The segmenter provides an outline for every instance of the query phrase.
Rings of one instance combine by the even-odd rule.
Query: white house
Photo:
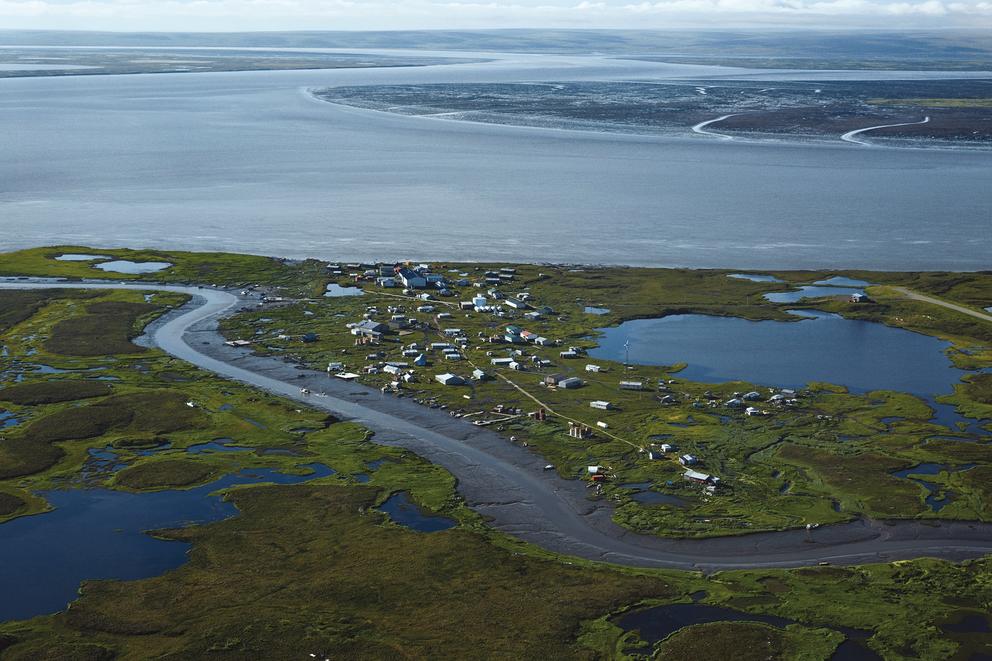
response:
[[[465,381],[462,377],[449,373],[435,375],[435,380],[440,383],[447,386],[463,385]]]
[[[576,377],[568,377],[557,382],[557,387],[567,389],[571,389],[578,388],[584,385],[584,382],[580,379]]]
[[[608,410],[612,408],[612,406],[609,402],[600,400],[595,400],[590,402],[590,407],[601,410]]]
[[[427,286],[427,279],[412,269],[402,267],[396,275],[406,288],[412,289],[423,288]]]

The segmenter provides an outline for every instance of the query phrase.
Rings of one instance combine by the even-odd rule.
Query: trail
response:
[[[923,120],[916,122],[910,122],[868,127],[847,132],[841,136],[841,140],[848,142],[865,146],[873,146],[873,143],[863,140],[856,139],[856,136],[879,129],[925,124],[930,121],[930,116],[925,116]]]
[[[904,287],[893,286],[890,288],[904,295],[908,298],[936,305],[988,322],[992,322],[992,314],[985,313],[962,305],[949,302],[939,298],[917,292]]]

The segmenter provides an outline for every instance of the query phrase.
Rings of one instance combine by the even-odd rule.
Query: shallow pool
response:
[[[126,260],[115,260],[96,264],[94,267],[103,271],[130,274],[141,274],[158,272],[163,270],[172,266],[172,264],[167,262],[137,262]]]

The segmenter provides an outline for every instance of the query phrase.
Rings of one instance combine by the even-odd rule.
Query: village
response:
[[[285,329],[263,330],[257,338],[229,340],[229,344],[242,347],[275,340],[291,351],[305,345],[333,344],[335,357],[321,364],[331,378],[376,386],[385,396],[408,397],[427,407],[446,409],[450,415],[502,432],[510,442],[533,446],[551,461],[545,468],[571,475],[579,474],[600,495],[606,486],[622,487],[631,463],[663,466],[663,487],[689,489],[708,499],[734,490],[734,482],[718,474],[720,462],[707,460],[705,440],[652,437],[658,434],[640,434],[625,418],[636,411],[638,418],[653,417],[660,421],[687,410],[754,419],[770,417],[782,409],[799,407],[801,395],[793,390],[733,390],[726,393],[686,388],[664,371],[588,357],[589,338],[574,331],[577,315],[541,298],[539,291],[552,283],[553,275],[540,271],[521,274],[518,267],[437,270],[426,264],[356,264],[329,264],[330,292],[318,303],[351,310],[334,313],[335,323],[294,335]],[[581,458],[547,450],[551,437],[586,449]],[[289,302],[268,297],[265,306],[270,317]],[[304,304],[303,316],[314,320],[320,314]]]

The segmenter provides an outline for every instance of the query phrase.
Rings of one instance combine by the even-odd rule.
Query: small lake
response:
[[[172,266],[172,264],[167,262],[137,262],[126,260],[115,260],[96,264],[94,267],[101,270],[109,272],[131,274],[143,274],[161,271]]]
[[[757,274],[733,273],[735,274],[728,274],[728,277],[738,279],[747,280],[753,282],[778,283],[783,283],[784,281],[774,276],[769,275]]]
[[[607,308],[592,306],[585,306],[583,310],[585,314],[599,315],[603,315],[607,314],[611,311]]]
[[[829,286],[818,286],[812,285],[800,287],[796,290],[783,292],[773,292],[764,294],[764,298],[770,302],[779,303],[790,303],[797,302],[806,298],[813,298],[839,296],[843,296],[848,297],[855,294],[864,294],[864,290],[860,288]]]
[[[313,473],[306,475],[290,475],[270,469],[252,469],[225,476],[209,484],[187,490],[132,493],[102,489],[68,489],[40,493],[55,509],[47,513],[14,519],[0,525],[0,621],[27,618],[59,611],[76,598],[80,583],[85,580],[102,579],[132,580],[159,575],[184,563],[189,545],[183,542],[160,540],[147,535],[145,531],[216,521],[236,515],[235,506],[210,493],[236,485],[269,482],[283,484],[299,483],[333,474],[333,469],[321,464],[308,464]]]
[[[408,492],[397,492],[392,495],[377,508],[389,515],[393,522],[419,532],[435,532],[449,529],[457,525],[457,521],[450,518],[426,512],[410,500]]]
[[[336,283],[332,283],[327,285],[324,296],[327,297],[335,297],[356,296],[363,295],[363,290],[357,287],[344,287]]]
[[[866,281],[854,279],[841,276],[834,276],[829,278],[817,281],[813,283],[815,285],[837,287],[858,287],[858,288],[870,286],[872,284]]]
[[[111,259],[111,257],[106,255],[84,254],[69,253],[60,255],[54,258],[57,261],[91,261],[99,259]]]
[[[865,321],[850,320],[824,312],[804,310],[800,322],[752,321],[739,318],[690,314],[629,321],[619,326],[602,329],[599,346],[589,351],[589,357],[620,361],[624,360],[624,343],[629,339],[631,362],[649,365],[671,365],[681,362],[688,363],[679,376],[692,381],[714,383],[740,380],[768,386],[800,388],[812,381],[822,381],[846,386],[853,392],[887,389],[911,393],[926,397],[949,393],[953,385],[967,372],[954,368],[943,351],[950,343],[924,335]]]

